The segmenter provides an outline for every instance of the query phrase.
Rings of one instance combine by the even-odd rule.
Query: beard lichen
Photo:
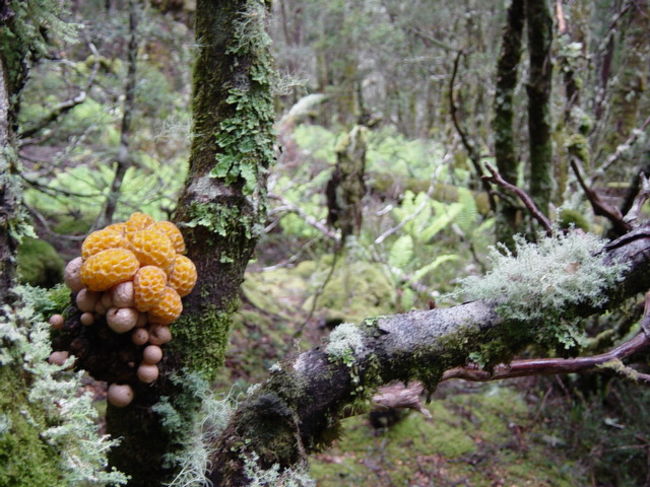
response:
[[[515,238],[516,250],[512,253],[504,247],[493,248],[489,257],[492,270],[482,277],[469,277],[463,280],[461,290],[457,293],[468,299],[475,300],[480,299],[494,304],[497,312],[505,321],[510,322],[522,332],[522,325],[526,323],[532,325],[526,334],[533,334],[538,343],[568,349],[580,344],[582,332],[579,326],[580,307],[599,308],[607,303],[609,290],[619,282],[627,265],[622,262],[606,262],[603,253],[604,241],[593,235],[577,231],[563,235],[542,238],[536,243],[528,243],[520,236]]]

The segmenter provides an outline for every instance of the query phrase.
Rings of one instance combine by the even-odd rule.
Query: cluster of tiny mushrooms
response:
[[[148,215],[136,211],[126,222],[113,224],[91,233],[83,241],[81,255],[68,263],[64,272],[65,283],[75,295],[76,306],[81,314],[79,319],[83,326],[91,326],[103,316],[109,328],[117,334],[131,333],[131,340],[135,345],[144,347],[142,351],[142,361],[137,369],[137,378],[144,383],[153,383],[159,376],[158,364],[164,355],[161,346],[170,341],[172,337],[169,325],[179,317],[182,311],[181,298],[190,293],[196,284],[197,276],[196,268],[190,259],[183,255],[186,250],[182,234],[173,223],[166,221],[157,222]],[[114,407],[125,407],[134,399],[134,392],[130,384],[109,384],[107,399]],[[62,366],[70,355],[64,351],[54,351],[48,361]],[[62,329],[65,321],[62,315],[56,314],[50,317],[49,322],[55,329]]]

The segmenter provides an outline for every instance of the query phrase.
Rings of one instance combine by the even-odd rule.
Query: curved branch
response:
[[[534,341],[534,328],[530,323],[506,321],[497,313],[496,304],[485,301],[475,301],[449,308],[415,312],[366,320],[349,337],[347,352],[334,359],[332,351],[318,347],[303,353],[272,372],[271,377],[241,404],[220,438],[215,443],[210,480],[221,487],[245,485],[244,458],[253,451],[259,456],[258,468],[269,468],[276,463],[287,469],[303,460],[299,449],[294,436],[298,433],[306,451],[314,451],[326,443],[339,418],[350,414],[351,404],[379,385],[395,380],[419,379],[431,390],[439,380],[444,370],[464,365],[470,353],[479,349],[481,344],[501,342],[508,350],[516,351]],[[647,289],[650,266],[650,225],[640,228],[609,244],[604,251],[605,263],[626,262],[630,264],[618,284],[607,291],[607,308],[614,307],[624,299]],[[558,310],[560,316],[584,316],[605,311],[605,306],[597,307],[584,303],[579,306]]]

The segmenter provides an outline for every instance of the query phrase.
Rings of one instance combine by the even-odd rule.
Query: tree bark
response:
[[[226,429],[215,443],[210,477],[215,486],[226,487],[247,485],[244,463],[247,457],[250,465],[252,451],[258,455],[257,467],[264,470],[278,463],[284,469],[294,467],[304,460],[304,454],[320,449],[334,438],[338,420],[353,411],[353,404],[379,385],[395,380],[419,379],[432,391],[445,370],[465,364],[470,354],[479,350],[483,344],[500,344],[498,348],[510,356],[523,347],[535,341],[535,323],[504,320],[494,302],[475,301],[449,308],[420,311],[368,320],[358,326],[359,340],[344,358],[333,360],[326,350],[318,347],[306,352],[276,368],[269,379],[241,403]],[[598,307],[584,303],[558,310],[556,320],[564,316],[587,316],[614,307],[623,300],[647,289],[650,266],[650,226],[645,226],[626,235],[606,246],[604,263],[623,262],[630,264],[620,282],[607,290],[607,305]]]
[[[519,162],[515,148],[515,137],[513,124],[515,111],[514,102],[514,92],[518,77],[518,68],[521,56],[523,28],[525,16],[524,7],[524,0],[512,0],[507,15],[507,22],[503,33],[501,50],[497,66],[497,77],[494,106],[495,114],[492,125],[495,139],[495,157],[498,170],[507,182],[516,185]],[[521,231],[521,222],[522,216],[516,205],[505,199],[500,199],[497,207],[496,230],[496,241],[502,242],[510,248],[514,246],[513,236]]]
[[[124,438],[119,447],[111,451],[111,464],[133,477],[129,486],[157,486],[170,479],[176,465],[163,467],[163,456],[173,454],[192,431],[188,426],[201,402],[188,385],[187,377],[198,377],[210,381],[222,365],[233,313],[238,303],[238,292],[246,265],[253,251],[266,211],[266,173],[274,157],[272,127],[274,116],[270,88],[272,69],[269,40],[265,31],[265,16],[268,4],[259,0],[241,0],[230,2],[198,0],[195,31],[199,50],[194,70],[192,106],[194,121],[188,177],[174,217],[183,230],[188,248],[188,257],[196,264],[199,280],[193,292],[184,299],[184,313],[172,326],[173,339],[166,347],[160,378],[153,387],[138,384],[131,373],[128,380],[136,390],[136,399],[128,408],[120,409],[108,406],[107,425],[111,435]],[[103,380],[126,379],[125,360],[112,360],[116,368],[107,370],[99,352],[106,347],[100,344],[99,350],[87,345],[78,365]],[[163,418],[151,409],[164,395],[186,426],[172,431],[162,424]],[[139,353],[125,343],[120,354]]]
[[[548,215],[553,186],[552,175],[552,153],[550,101],[553,63],[551,56],[551,47],[553,35],[553,20],[552,13],[547,0],[526,0],[526,12],[529,54],[530,62],[530,73],[527,87],[528,99],[528,118],[530,162],[530,194],[538,207],[544,214]]]

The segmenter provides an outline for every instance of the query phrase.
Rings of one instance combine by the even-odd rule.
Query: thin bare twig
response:
[[[482,176],[483,180],[497,185],[515,194],[523,203],[530,212],[533,217],[541,224],[548,236],[553,236],[553,229],[550,221],[538,208],[530,196],[523,190],[505,180],[498,171],[498,170],[488,163],[486,163],[486,167],[491,174],[491,176]]]
[[[625,234],[633,228],[629,223],[625,221],[619,209],[604,202],[594,190],[588,186],[583,177],[579,166],[579,162],[573,157],[571,160],[571,166],[579,183],[586,195],[592,207],[595,214],[606,217],[612,224],[619,235]]]
[[[650,196],[650,179],[648,179],[642,171],[639,176],[641,187],[630,209],[626,214],[623,220],[633,226],[634,226],[639,217],[641,209]]]
[[[461,367],[450,369],[444,372],[441,381],[453,379],[462,379],[472,381],[488,381],[535,375],[548,375],[581,372],[595,368],[609,362],[626,358],[647,348],[650,344],[650,340],[645,332],[642,332],[630,340],[605,353],[588,357],[578,357],[569,359],[555,358],[516,360],[508,364],[497,365],[492,372],[478,368],[468,367]],[[645,374],[634,374],[639,380],[650,383],[650,377]]]
[[[612,153],[597,171],[597,175],[594,180],[603,175],[606,170],[612,165],[631,147],[636,143],[640,136],[650,124],[650,117],[649,115],[638,128],[633,129],[627,139],[623,143],[619,144],[613,154]]]
[[[454,126],[461,139],[461,141],[467,152],[477,175],[481,181],[484,188],[488,195],[490,206],[493,211],[496,211],[496,203],[489,184],[482,178],[483,172],[481,166],[481,158],[474,142],[470,140],[465,130],[458,119],[458,109],[456,105],[454,95],[456,78],[460,60],[465,54],[464,50],[459,50],[455,59],[449,85],[449,95],[450,112]]]
[[[128,62],[127,78],[125,86],[125,96],[120,136],[120,142],[116,159],[116,164],[114,176],[104,207],[99,214],[94,226],[100,227],[111,222],[116,209],[123,181],[127,170],[132,165],[132,158],[129,152],[130,144],[131,123],[135,104],[136,72],[138,44],[138,16],[136,0],[129,0],[129,29],[130,35],[127,54]]]

